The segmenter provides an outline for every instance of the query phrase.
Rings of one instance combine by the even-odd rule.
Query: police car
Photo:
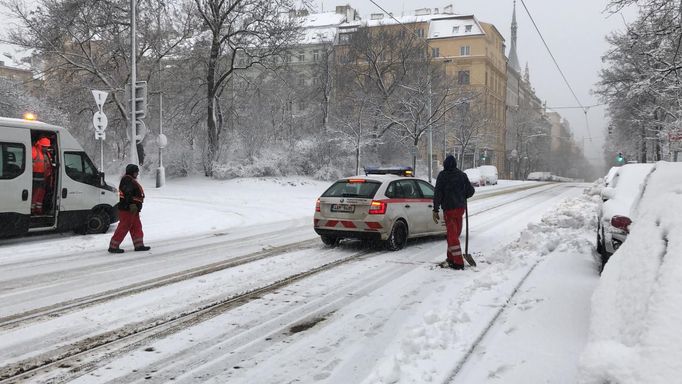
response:
[[[334,246],[340,239],[348,238],[385,241],[389,250],[398,250],[404,247],[408,238],[445,234],[446,230],[444,223],[435,224],[432,218],[434,188],[429,182],[412,177],[412,168],[365,168],[365,176],[355,176],[338,180],[327,189],[317,201],[314,219],[314,229],[325,245]]]

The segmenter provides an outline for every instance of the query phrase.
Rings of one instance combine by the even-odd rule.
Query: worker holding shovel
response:
[[[468,221],[467,201],[474,193],[474,189],[469,180],[466,174],[458,169],[456,160],[451,154],[445,158],[443,165],[444,169],[439,174],[436,180],[435,192],[433,200],[433,219],[437,224],[440,218],[439,210],[442,206],[447,233],[447,257],[445,261],[439,264],[442,267],[447,267],[459,270],[464,269],[464,258],[472,266],[476,265],[470,254],[466,253],[463,255],[459,239],[461,233],[463,216],[466,212]],[[467,236],[468,234],[468,223],[467,224]]]

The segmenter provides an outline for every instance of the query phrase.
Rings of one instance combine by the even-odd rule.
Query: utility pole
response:
[[[136,146],[137,142],[136,121],[137,123],[136,108],[136,46],[136,0],[130,0],[130,15],[131,29],[130,33],[131,51],[131,66],[130,105],[130,112],[129,116],[130,124],[130,139],[131,143],[130,152],[130,163],[132,164],[139,165],[137,150]]]
[[[431,102],[432,96],[431,79],[430,72],[427,73],[428,78],[427,83],[427,98],[428,96],[427,105],[427,113],[428,135],[428,180],[430,184],[432,181],[433,146],[431,119],[432,107]],[[429,70],[429,68],[426,69]]]

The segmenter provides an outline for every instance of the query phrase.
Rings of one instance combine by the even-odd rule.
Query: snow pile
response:
[[[682,279],[682,214],[682,164],[659,162],[650,177],[634,219],[628,239],[612,257],[605,267],[600,283],[592,299],[592,313],[589,342],[581,358],[581,382],[586,383],[666,383],[679,382],[679,374],[682,370],[682,333],[679,328],[682,323]]]
[[[598,197],[586,195],[564,200],[550,213],[544,216],[539,224],[529,224],[518,240],[493,251],[489,256],[474,255],[479,261],[476,277],[469,280],[453,279],[451,271],[444,271],[443,280],[438,282],[447,286],[435,289],[437,297],[422,301],[422,312],[416,314],[412,325],[401,331],[402,335],[395,338],[401,341],[397,351],[381,360],[373,372],[363,383],[367,384],[390,383],[420,383],[449,381],[448,376],[460,368],[455,366],[466,358],[467,350],[494,319],[498,311],[506,305],[507,300],[530,269],[552,252],[571,254],[592,253],[594,249],[593,238],[596,231],[596,212]],[[497,302],[496,306],[481,306],[480,302]],[[457,292],[457,295],[448,295],[443,292]]]

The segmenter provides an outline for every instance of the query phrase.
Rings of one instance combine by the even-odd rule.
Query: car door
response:
[[[442,219],[437,223],[434,222],[432,217],[433,207],[433,199],[435,192],[435,190],[433,186],[427,182],[422,180],[416,180],[420,193],[421,191],[422,200],[421,204],[423,204],[424,215],[426,218],[426,231],[430,233],[441,233],[445,231],[445,223]]]
[[[27,232],[29,227],[32,186],[32,168],[30,131],[26,129],[1,127],[0,142],[0,235],[14,235]]]
[[[418,186],[415,180],[411,179],[404,179],[394,182],[396,183],[399,199],[399,203],[403,208],[405,217],[408,222],[410,235],[416,235],[424,233],[428,228],[425,212],[426,208]]]

